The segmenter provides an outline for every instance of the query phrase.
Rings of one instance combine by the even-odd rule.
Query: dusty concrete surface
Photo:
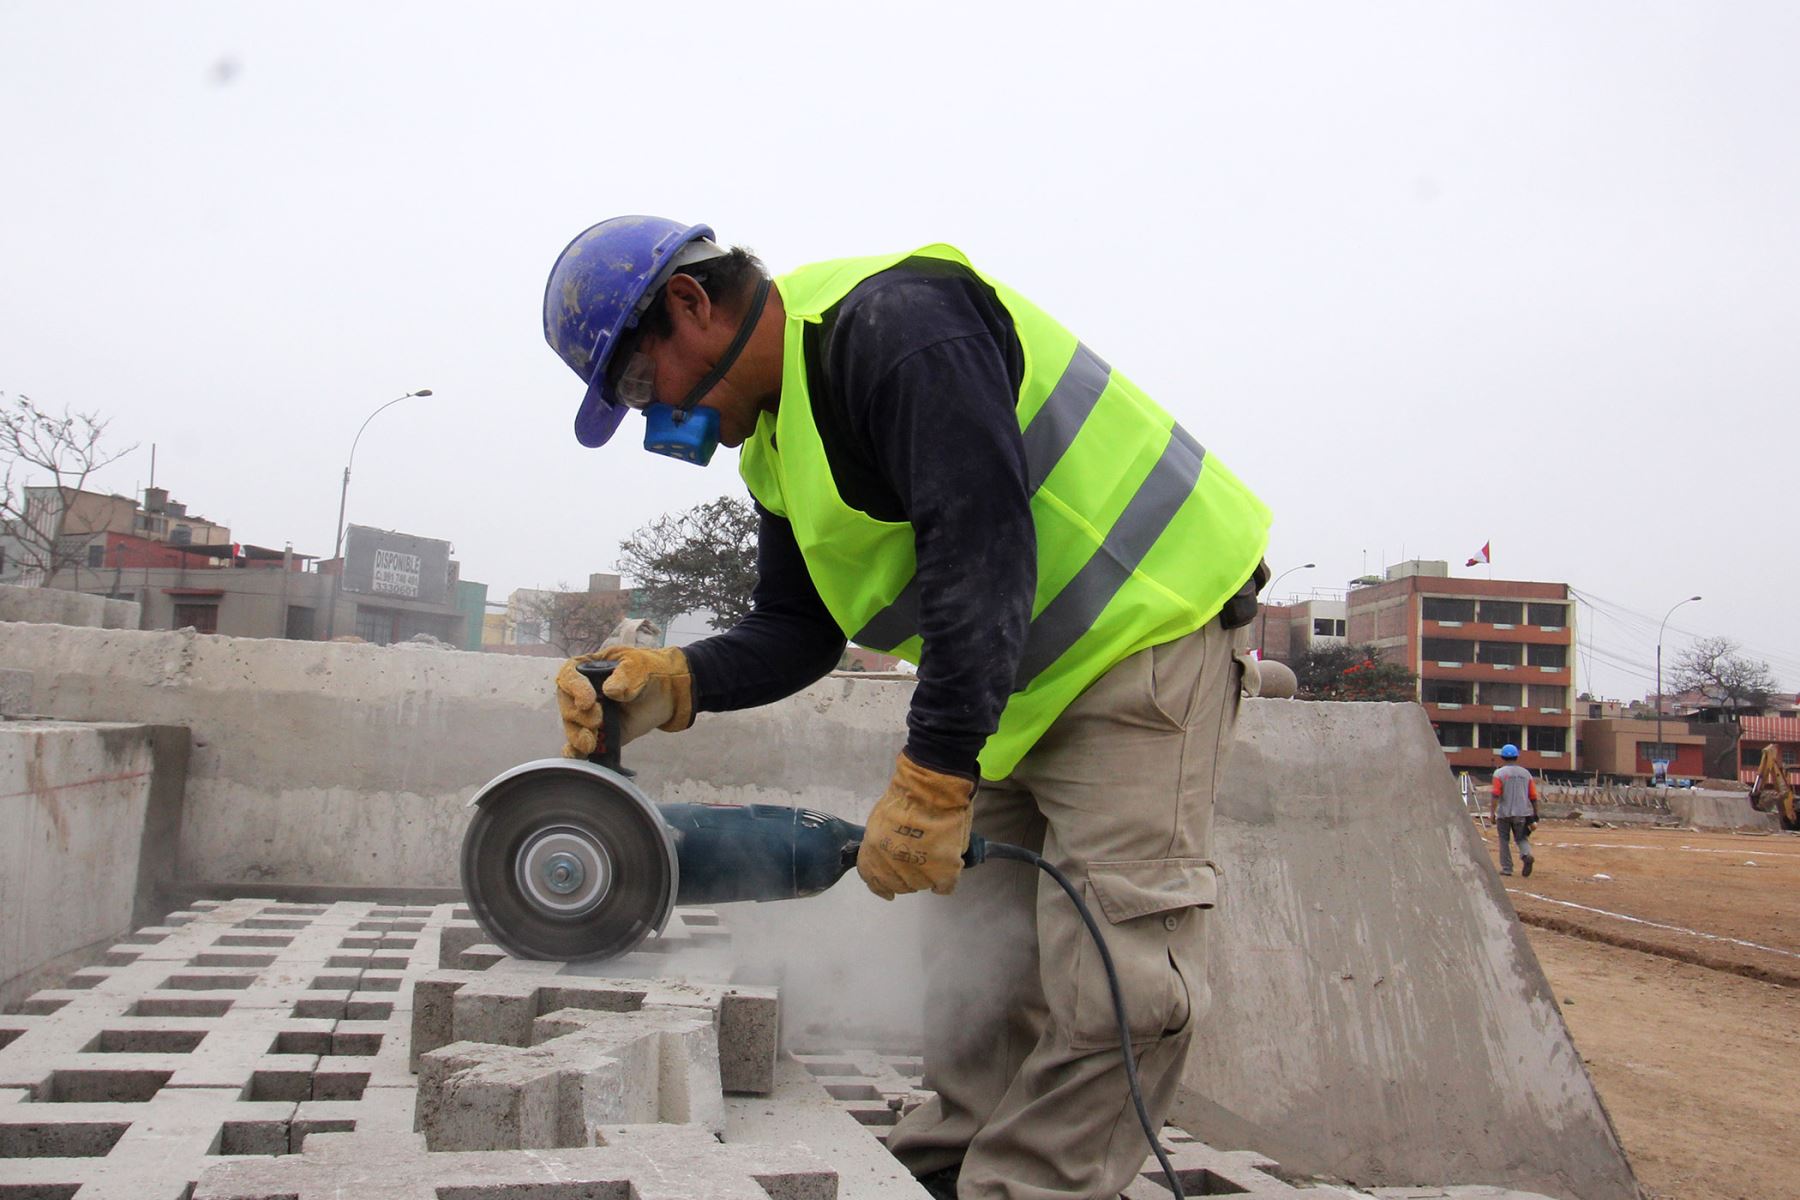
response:
[[[50,721],[0,721],[0,877],[0,1012],[131,930],[140,895],[140,866],[147,848],[153,857],[169,853],[173,845],[145,837],[170,790],[180,795],[179,762],[158,753],[158,740],[166,731],[126,724],[85,725]]]
[[[1416,705],[1248,702],[1217,812],[1215,852],[1223,871],[1209,974],[1214,1004],[1195,1046],[1175,1120],[1209,1142],[1254,1146],[1300,1169],[1320,1171],[1364,1185],[1480,1181],[1590,1200],[1636,1196],[1630,1169],[1454,784],[1422,711]],[[1469,1137],[1470,1130],[1506,1129],[1506,1137]]]
[[[64,989],[34,995],[21,1014],[0,1018],[0,1196],[72,1200],[496,1200],[636,1197],[640,1200],[921,1200],[925,1193],[883,1149],[879,1139],[908,1105],[922,1101],[917,1058],[855,1051],[774,1056],[771,1021],[733,1021],[733,999],[758,1011],[778,1002],[771,993],[718,982],[604,979],[570,974],[562,964],[518,962],[453,934],[464,925],[455,907],[383,908],[362,901],[310,906],[239,900],[199,905],[131,935]],[[1367,1193],[1297,1177],[1262,1154],[1217,1150],[1171,1127],[1161,1135],[1189,1195],[1234,1194],[1257,1200],[1347,1200]],[[416,1091],[407,1067],[415,1035],[447,1023],[475,1036],[530,1039],[529,1047],[467,1039],[425,1053]],[[630,957],[704,975],[716,934]],[[724,1058],[769,1059],[754,1091],[732,1088],[712,1050],[736,1043]],[[442,1104],[458,1080],[486,1095],[446,1124]],[[1167,1195],[1150,1163],[1124,1196],[1144,1200]],[[716,915],[682,909],[678,929],[719,929]],[[430,1148],[436,1132],[497,1147]],[[1525,1194],[1484,1189],[1489,1200],[1533,1200]],[[1461,1194],[1414,1189],[1412,1197]]]
[[[26,622],[113,629],[136,629],[140,622],[140,605],[133,601],[116,600],[53,588],[29,588],[0,584],[0,622]]]

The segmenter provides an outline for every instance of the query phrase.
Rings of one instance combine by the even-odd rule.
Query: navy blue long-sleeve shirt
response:
[[[1030,619],[1036,580],[1036,548],[1016,406],[1023,359],[1011,318],[989,288],[965,267],[933,259],[912,259],[863,281],[805,334],[810,399],[835,483],[845,503],[881,521],[907,521],[914,527],[923,653],[908,721],[907,752],[926,766],[974,776],[978,752],[995,729],[1010,692]],[[759,507],[758,574],[750,615],[732,629],[687,647],[699,711],[724,711],[769,703],[799,690],[835,667],[846,640],[813,586],[789,522]]]

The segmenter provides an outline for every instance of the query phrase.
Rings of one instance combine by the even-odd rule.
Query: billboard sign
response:
[[[351,524],[346,535],[343,587],[345,591],[444,605],[453,603],[450,593],[449,568],[451,548],[448,542]]]

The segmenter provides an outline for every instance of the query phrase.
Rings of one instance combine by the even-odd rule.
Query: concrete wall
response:
[[[1767,831],[1779,832],[1780,821],[1776,812],[1761,812],[1753,808],[1746,792],[1723,792],[1694,789],[1666,789],[1668,809],[1683,826],[1699,829]]]
[[[146,895],[160,872],[173,865],[173,828],[170,817],[179,809],[185,732],[131,725],[19,721],[0,724],[0,891],[0,1012],[74,968],[151,916]]]
[[[204,882],[443,887],[457,885],[456,851],[465,819],[460,805],[478,785],[517,760],[555,752],[561,739],[547,684],[553,664],[460,652],[209,636],[180,631],[92,631],[45,625],[0,625],[0,665],[33,673],[32,711],[77,720],[128,720],[188,726],[194,740],[180,844],[183,877]]]
[[[1485,1181],[1580,1200],[1627,1200],[1638,1195],[1621,1149],[1519,923],[1512,913],[1420,706],[1266,702],[1247,702],[1217,809],[1214,852],[1224,871],[1208,975],[1214,994],[1208,1029],[1197,1039],[1175,1120],[1204,1140],[1252,1145],[1295,1169],[1327,1172],[1363,1184]]]
[[[139,605],[128,601],[113,600],[60,589],[0,585],[0,622],[28,622],[115,629],[136,629],[139,624]]]
[[[1420,708],[1410,705],[1329,705],[1248,701],[1214,829],[1225,874],[1208,975],[1215,999],[1179,1109],[1194,1131],[1370,1183],[1501,1182],[1573,1200],[1623,1200],[1636,1194],[1625,1161],[1522,933],[1493,876]],[[0,666],[32,671],[36,711],[81,718],[122,717],[190,725],[195,742],[179,848],[183,877],[258,887],[278,883],[455,886],[465,798],[513,762],[554,753],[561,741],[548,684],[553,663],[497,655],[35,626],[0,626]],[[911,680],[832,676],[784,703],[745,713],[702,716],[692,732],[642,738],[626,755],[655,799],[799,803],[861,821],[884,786],[902,739]],[[916,918],[929,897],[883,904],[851,881],[812,901],[731,907],[736,943],[782,987],[789,1028],[863,1030],[903,1042],[917,1026]]]

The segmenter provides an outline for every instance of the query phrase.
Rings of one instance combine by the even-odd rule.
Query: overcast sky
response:
[[[386,399],[430,387],[372,422],[357,449],[348,519],[448,540],[491,599],[611,568],[621,538],[661,513],[741,490],[730,451],[704,470],[644,453],[635,417],[605,450],[582,450],[569,429],[581,386],[541,340],[542,281],[562,245],[589,223],[625,211],[707,222],[781,271],[811,260],[950,241],[1053,313],[1169,409],[1273,506],[1275,570],[1313,561],[1280,589],[1332,588],[1405,556],[1463,561],[1491,539],[1495,577],[1567,581],[1600,604],[1581,608],[1580,686],[1619,696],[1648,691],[1658,621],[1671,603],[1701,593],[1670,625],[1666,662],[1695,634],[1733,636],[1800,688],[1799,557],[1791,551],[1800,354],[1800,6],[1782,3],[1052,4],[94,4],[5,0],[0,18],[0,391],[108,415],[117,442],[142,444],[99,482],[122,493],[156,482],[245,542],[329,555],[344,463],[360,422]]]

